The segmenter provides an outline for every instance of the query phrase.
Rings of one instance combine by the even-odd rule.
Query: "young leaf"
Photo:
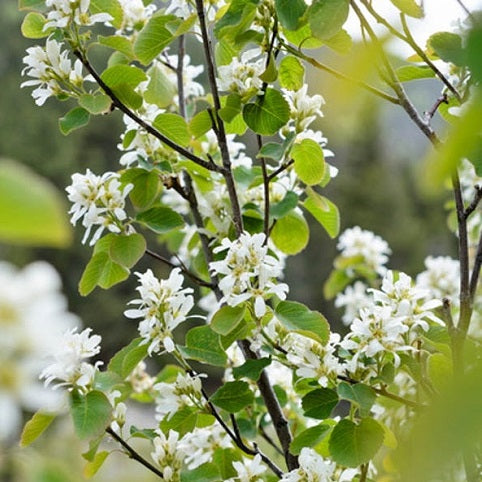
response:
[[[236,413],[254,402],[254,395],[250,388],[248,383],[243,381],[235,381],[233,382],[228,382],[223,385],[210,397],[210,401],[215,405],[231,413]]]
[[[276,203],[273,203],[270,208],[270,215],[275,219],[280,219],[285,216],[291,211],[298,205],[298,201],[299,199],[297,194],[292,191],[288,191],[282,200]]]
[[[400,82],[405,82],[413,80],[429,78],[435,77],[435,74],[431,68],[427,66],[420,66],[406,65],[398,68],[396,71],[397,76]]]
[[[371,418],[365,418],[357,425],[348,419],[344,419],[339,422],[333,430],[329,442],[329,447],[330,453],[334,461],[341,465],[349,467],[356,467],[367,462],[374,457],[383,442],[384,436],[384,431],[378,422]]]
[[[82,127],[88,124],[90,119],[89,112],[85,109],[81,107],[75,107],[67,113],[59,119],[59,129],[63,135],[69,135],[72,131]]]
[[[293,56],[288,55],[282,59],[279,66],[279,70],[278,74],[280,85],[284,88],[293,91],[297,91],[302,88],[304,82],[304,78],[305,70],[299,59]]]
[[[204,110],[199,112],[190,120],[189,125],[189,131],[194,138],[196,139],[200,137],[209,131],[212,127],[212,121],[210,116],[207,110]]]
[[[219,115],[223,121],[228,123],[232,121],[241,111],[242,104],[241,103],[241,98],[239,94],[232,93],[227,96],[223,97],[221,100],[223,107],[219,111]],[[211,125],[212,127],[212,120]]]
[[[75,431],[79,438],[83,439],[96,436],[105,430],[111,419],[112,407],[108,399],[102,392],[96,391],[92,391],[85,395],[81,395],[77,392],[71,392],[71,412],[74,424]]]
[[[49,414],[39,411],[35,413],[25,425],[22,432],[20,439],[20,446],[25,447],[29,445],[33,442],[45,431],[55,418],[55,414]]]
[[[153,207],[148,210],[138,214],[136,217],[137,221],[145,225],[154,232],[161,234],[171,231],[184,225],[184,221],[181,216],[170,208],[166,207]]]
[[[333,270],[330,274],[328,278],[323,287],[323,291],[324,297],[328,300],[333,299],[339,292],[343,291],[346,286],[351,282],[352,278],[348,276],[345,270]]]
[[[271,233],[271,237],[276,247],[286,254],[293,255],[299,253],[307,246],[309,239],[309,228],[307,223],[303,216],[295,211],[291,211],[285,216],[278,220],[274,226]]]
[[[152,125],[160,132],[174,142],[184,147],[189,144],[191,137],[185,120],[180,115],[171,113],[162,113],[157,116]]]
[[[456,34],[448,32],[437,32],[429,37],[427,44],[434,50],[438,57],[446,62],[450,62],[460,66],[465,64],[465,53],[462,47],[462,38]]]
[[[209,326],[201,326],[190,329],[186,335],[186,346],[179,348],[185,357],[216,366],[224,366],[226,362],[227,358],[226,354],[223,348],[221,347],[219,335],[212,330]]]
[[[336,205],[324,197],[312,190],[308,198],[303,202],[303,206],[325,229],[329,236],[333,239],[337,237],[340,229],[340,220],[339,211]]]
[[[145,238],[140,234],[134,233],[129,235],[117,235],[112,241],[110,245],[110,258],[116,263],[129,269],[133,267],[145,253],[146,247],[146,243]]]
[[[312,33],[317,38],[323,40],[331,38],[340,31],[348,17],[349,9],[349,0],[315,0],[307,12],[307,16]]]
[[[348,400],[354,403],[360,407],[362,416],[367,416],[376,399],[376,395],[372,388],[361,383],[355,384],[350,384],[342,381],[338,386],[337,390],[339,395],[343,399]]]
[[[227,335],[236,328],[237,325],[243,320],[246,310],[245,304],[240,304],[240,305],[233,307],[226,305],[223,306],[214,314],[210,325],[213,331],[223,336]]]
[[[289,30],[293,30],[297,29],[301,19],[307,8],[305,2],[302,0],[275,0],[275,8],[280,22],[283,27]]]
[[[275,307],[275,314],[281,323],[291,330],[300,331],[322,343],[327,343],[330,331],[328,322],[322,314],[317,311],[312,311],[302,304],[297,302],[286,301],[282,301]]]
[[[94,94],[82,94],[79,98],[79,105],[85,109],[91,114],[95,115],[107,113],[110,109],[112,105],[112,102],[109,96],[102,94],[92,95]]]
[[[332,428],[326,424],[321,424],[309,428],[301,432],[294,437],[290,445],[290,452],[294,455],[299,455],[302,448],[307,447],[312,447],[316,446],[319,442],[325,438]]]
[[[322,388],[311,391],[302,398],[302,407],[305,415],[312,418],[319,419],[324,419],[329,418],[332,411],[337,404],[339,400],[337,393],[333,390],[326,388]]]
[[[114,88],[120,85],[128,85],[131,87],[136,87],[140,83],[148,79],[146,75],[140,68],[128,65],[118,64],[108,68],[101,74],[101,78],[106,85],[112,88]]]
[[[238,451],[231,448],[223,448],[219,447],[215,449],[213,457],[213,461],[219,469],[221,473],[221,480],[227,480],[237,475],[237,473],[233,466],[233,461],[241,461],[242,458]]]
[[[160,429],[165,433],[169,433],[169,430],[174,430],[178,432],[181,437],[187,433],[192,431],[196,425],[198,419],[199,411],[198,407],[192,407],[186,406],[181,408],[170,418],[167,416],[163,419],[159,425]]]
[[[122,25],[123,19],[123,9],[118,0],[91,0],[90,2],[89,9],[91,14],[106,13],[110,14],[112,17],[111,23],[116,29],[120,29]]]
[[[279,129],[287,123],[289,119],[290,111],[289,105],[280,92],[272,88],[268,88],[265,94],[257,99],[255,103],[249,103],[244,106],[243,111],[243,118],[247,125],[255,132],[262,135],[273,135],[277,133]]]
[[[254,381],[258,380],[264,368],[265,368],[271,364],[271,358],[260,358],[258,359],[250,359],[246,360],[244,364],[240,366],[233,368],[233,375],[235,379],[238,379],[244,377],[248,378]]]
[[[120,350],[113,356],[108,365],[108,370],[118,374],[124,380],[147,355],[147,350],[148,344],[141,344],[143,340],[142,338],[136,338]]]
[[[311,139],[304,139],[299,143],[294,144],[290,154],[294,161],[294,169],[299,179],[309,186],[319,184],[323,178],[325,169],[325,163],[323,151],[319,144]]]
[[[391,0],[391,3],[395,6],[402,12],[412,17],[417,18],[421,18],[425,15],[421,6],[417,4],[415,0]]]
[[[129,192],[129,197],[134,206],[138,209],[146,209],[155,201],[159,193],[160,187],[160,179],[158,173],[154,171],[150,171],[140,168],[130,168],[123,173],[121,177],[122,184],[126,184],[130,183],[134,185],[133,189]]]
[[[24,19],[21,26],[21,31],[24,37],[31,39],[38,39],[43,38],[48,36],[52,33],[53,29],[51,28],[44,30],[44,26],[46,22],[45,17],[41,14],[37,12],[29,12]]]
[[[102,466],[109,454],[111,453],[107,451],[103,451],[96,453],[92,461],[87,462],[84,468],[83,473],[84,477],[88,479],[92,478],[98,471]]]
[[[148,71],[150,79],[146,90],[144,94],[144,97],[147,102],[154,104],[161,108],[165,108],[169,106],[176,93],[176,89],[173,84],[158,66],[154,66]]]
[[[135,56],[133,49],[133,45],[131,41],[127,38],[122,36],[99,36],[98,40],[100,44],[106,46],[115,50],[121,53],[130,59],[133,59]]]

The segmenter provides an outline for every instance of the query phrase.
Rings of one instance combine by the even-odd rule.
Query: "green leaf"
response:
[[[210,401],[215,405],[231,413],[236,413],[254,402],[254,395],[250,388],[248,383],[243,381],[235,381],[233,382],[228,382],[223,385],[210,397]]]
[[[448,32],[439,32],[430,36],[427,42],[430,47],[434,50],[438,57],[446,62],[450,62],[460,66],[465,64],[465,53],[462,47],[462,38],[456,34]]]
[[[240,366],[233,368],[233,374],[235,379],[238,379],[244,377],[248,378],[254,381],[257,381],[261,375],[262,371],[271,364],[271,358],[260,358],[258,359],[250,359],[246,360],[244,364]]]
[[[371,418],[364,418],[358,425],[347,419],[341,420],[333,430],[329,442],[329,447],[330,453],[334,461],[341,465],[349,467],[356,467],[369,461],[374,457],[383,442],[384,436],[384,431],[378,422]]]
[[[155,171],[150,171],[140,168],[130,168],[123,173],[121,177],[122,184],[126,184],[130,183],[134,185],[133,189],[129,192],[129,197],[134,206],[138,209],[146,209],[155,201],[159,193],[160,187],[160,181],[159,174]]]
[[[398,78],[400,82],[405,82],[413,80],[429,78],[435,77],[435,74],[431,68],[427,66],[420,66],[406,65],[396,69],[396,73]]]
[[[71,241],[72,233],[63,196],[57,190],[55,186],[26,167],[16,162],[0,158],[0,242],[31,246],[67,247]]]
[[[238,34],[245,31],[251,24],[254,18],[259,0],[232,0],[229,5],[229,7],[222,17],[216,23],[214,30],[216,38],[220,40],[225,38],[225,39],[233,41]]]
[[[170,43],[175,37],[167,27],[166,25],[170,22],[176,20],[176,17],[171,15],[165,16],[161,14],[153,15],[148,22],[139,33],[134,45],[134,51],[137,57],[142,64],[147,65],[153,61]]]
[[[204,110],[199,112],[190,120],[189,125],[189,131],[194,138],[196,139],[200,137],[209,131],[212,127],[212,121],[210,116],[207,110]]]
[[[109,96],[102,94],[92,95],[94,94],[83,94],[78,98],[79,105],[85,109],[91,114],[95,115],[102,114],[109,112],[112,106],[112,102]]]
[[[337,393],[333,390],[326,388],[320,388],[307,393],[302,399],[302,406],[305,416],[317,419],[324,419],[329,418],[332,411],[337,404],[339,400]]]
[[[223,306],[214,314],[210,325],[213,331],[223,336],[227,335],[236,328],[237,325],[243,320],[246,310],[245,304],[240,304],[240,305],[233,307],[226,305]]]
[[[126,83],[120,83],[113,87],[112,86],[112,90],[119,100],[127,107],[131,109],[137,110],[142,106],[143,100],[142,96],[135,91],[133,86]]]
[[[279,66],[279,70],[278,74],[280,86],[284,88],[293,91],[297,91],[303,87],[305,70],[299,59],[293,56],[289,55],[282,59]]]
[[[186,470],[181,472],[181,482],[212,482],[219,481],[221,476],[218,466],[214,463],[209,462],[201,465],[192,470]]]
[[[107,289],[120,282],[125,280],[129,275],[129,270],[111,260],[109,256],[106,252],[100,252],[93,255],[86,267],[79,283],[79,293],[83,296],[89,295],[97,285],[104,289]]]
[[[219,111],[219,115],[223,121],[228,123],[232,121],[241,111],[241,98],[239,94],[232,93],[227,96],[223,97],[221,100],[223,107]],[[212,127],[212,120],[211,125]]]
[[[135,368],[147,355],[148,344],[142,344],[143,338],[136,338],[120,350],[113,356],[108,365],[108,370],[118,374],[123,379],[130,375]]]
[[[315,0],[309,8],[307,12],[307,16],[312,34],[317,38],[323,40],[331,38],[340,31],[348,17],[349,9],[349,0]]]
[[[325,438],[332,428],[328,424],[321,424],[309,428],[301,432],[294,437],[290,445],[290,452],[294,455],[299,455],[303,447],[312,447],[316,446],[319,442]]]
[[[323,287],[323,291],[324,297],[328,300],[332,299],[339,293],[351,282],[352,278],[348,276],[345,270],[333,270],[330,274],[328,278]]]
[[[283,32],[288,41],[295,45],[296,47],[306,49],[315,49],[320,47],[324,44],[320,39],[313,37],[310,26],[307,22],[305,25],[294,31],[290,31],[286,30]]]
[[[231,448],[221,448],[219,447],[214,450],[213,461],[219,469],[221,473],[222,478],[220,479],[225,481],[237,475],[237,473],[233,466],[233,461],[241,461],[242,458],[238,451]]]
[[[303,0],[275,0],[275,7],[278,18],[280,22],[283,27],[289,30],[295,30],[298,26],[300,22],[301,18],[304,14],[306,10],[307,6]]]
[[[281,250],[284,254],[294,255],[302,251],[307,246],[309,239],[309,228],[307,223],[303,216],[295,211],[291,211],[285,216],[278,220],[274,226],[271,233],[271,238],[277,248]]]
[[[249,128],[258,134],[270,136],[277,133],[279,129],[287,123],[289,119],[290,111],[289,105],[280,92],[271,88],[267,88],[265,95],[259,97],[255,103],[249,103],[244,106],[243,111],[243,118]]]
[[[288,191],[282,200],[276,203],[273,203],[270,207],[270,215],[275,219],[280,219],[285,216],[291,211],[298,205],[298,201],[299,199],[297,194],[292,191]]]
[[[278,74],[278,72],[276,66],[276,62],[274,56],[270,53],[268,64],[263,73],[259,76],[262,81],[268,83],[272,83],[276,81]]]
[[[324,155],[321,146],[316,142],[311,139],[304,139],[300,142],[294,144],[290,154],[294,161],[294,169],[299,179],[309,186],[319,184],[323,178],[325,169],[325,164]]]
[[[482,61],[480,53],[482,50],[482,29],[479,23],[476,27],[472,28],[469,32],[467,40],[466,55],[467,64],[469,68],[471,73],[471,77],[479,81],[479,84],[482,80]],[[482,177],[481,173],[478,175]]]
[[[84,477],[88,479],[92,478],[98,471],[100,469],[110,453],[111,452],[105,451],[97,452],[92,461],[87,462],[84,468],[83,473]]]
[[[433,353],[428,357],[427,364],[427,368],[428,376],[435,388],[439,391],[443,390],[452,379],[453,377],[453,364],[450,358],[445,355],[441,353]]]
[[[45,17],[41,14],[37,12],[29,12],[25,17],[22,23],[21,28],[22,35],[27,38],[32,39],[37,39],[44,38],[50,35],[54,29],[50,28],[44,31],[44,26],[46,22]]]
[[[329,236],[333,239],[338,236],[340,228],[340,220],[339,211],[336,205],[331,202],[331,201],[312,190],[309,194],[309,197],[303,202],[303,206],[325,229]]]
[[[45,7],[45,0],[18,0],[18,9],[21,10],[37,10],[41,9]]]
[[[71,412],[74,424],[75,431],[78,437],[82,439],[93,437],[102,433],[111,421],[112,406],[107,398],[102,392],[96,391],[92,391],[84,396],[75,391],[71,393]]]
[[[154,66],[148,71],[150,81],[144,94],[144,97],[147,102],[154,104],[161,108],[166,108],[171,104],[173,99],[176,94],[177,90],[175,86],[158,66]]]
[[[148,228],[157,233],[162,234],[183,226],[184,222],[183,218],[177,213],[170,208],[166,207],[153,207],[148,210],[138,214],[136,217],[137,221],[147,226]]]
[[[169,430],[174,430],[178,432],[181,437],[195,428],[199,413],[199,409],[196,407],[192,407],[186,406],[181,408],[170,418],[167,416],[163,419],[159,425],[160,429],[165,433],[169,433]]]
[[[189,143],[191,138],[187,124],[184,118],[177,114],[167,113],[162,113],[157,116],[152,125],[160,132],[174,142],[184,147],[186,147]]]
[[[134,233],[129,235],[119,235],[114,238],[110,246],[110,258],[116,263],[129,269],[133,267],[145,253],[146,247],[146,243],[145,238],[140,234]]]
[[[137,67],[127,65],[118,64],[107,68],[101,75],[101,79],[108,87],[114,88],[120,85],[128,85],[131,87],[136,87],[140,83],[148,79],[144,71],[143,71]]]
[[[376,400],[376,395],[373,389],[370,387],[361,383],[351,384],[342,381],[338,386],[337,389],[339,396],[343,399],[348,400],[356,404],[361,410],[361,416],[368,416],[371,408]]]
[[[20,439],[20,446],[25,447],[29,445],[35,441],[49,426],[55,418],[55,414],[49,414],[39,411],[35,413],[25,425],[22,431]]]
[[[280,161],[284,155],[285,149],[283,144],[275,143],[276,142],[271,142],[263,145],[256,156],[258,158],[268,158],[273,159],[277,161]]]
[[[425,15],[421,6],[417,4],[415,0],[391,0],[391,3],[395,6],[402,12],[412,17],[417,18],[421,18]]]
[[[112,24],[116,29],[120,29],[122,25],[123,21],[123,9],[121,5],[118,0],[91,0],[90,2],[89,9],[91,14],[104,13],[108,13],[113,17]]]
[[[289,329],[302,333],[324,344],[328,341],[330,331],[328,322],[322,314],[317,311],[312,311],[301,303],[288,301],[282,301],[275,307],[275,313],[280,322]]]
[[[201,326],[190,329],[186,335],[186,347],[179,347],[179,348],[185,357],[216,366],[220,366],[224,367],[227,359],[226,354],[220,343],[219,335],[212,330],[209,326]]]
[[[106,46],[115,50],[121,53],[130,59],[133,59],[135,56],[131,40],[123,36],[114,36],[99,36],[98,40],[100,44]]]
[[[71,132],[88,124],[90,119],[89,112],[85,109],[81,107],[76,107],[71,110],[63,117],[59,119],[59,126],[60,130],[63,135],[67,135]]]
[[[350,52],[352,48],[353,44],[352,38],[345,29],[341,29],[341,30],[337,32],[334,36],[324,40],[323,43],[324,45],[338,53],[344,55]]]

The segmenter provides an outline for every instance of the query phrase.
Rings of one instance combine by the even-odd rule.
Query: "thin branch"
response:
[[[214,285],[211,283],[204,280],[193,273],[187,268],[180,258],[176,256],[177,261],[178,260],[179,264],[172,262],[166,258],[159,254],[154,252],[149,249],[146,249],[145,253],[155,259],[162,262],[168,266],[172,268],[180,268],[183,273],[194,281],[196,284],[213,289]]]
[[[149,470],[155,474],[160,478],[163,479],[163,473],[148,461],[144,458],[136,451],[124,440],[114,431],[110,427],[106,428],[106,432],[120,444],[126,451],[129,457],[138,462],[144,466]]]
[[[369,464],[367,463],[361,465],[361,470],[359,482],[366,482],[368,474],[368,472]]]
[[[473,24],[477,24],[477,20],[474,16],[461,0],[455,0],[464,11],[468,17],[469,17]]]
[[[435,102],[434,104],[429,111],[424,112],[424,114],[426,122],[430,122],[435,114],[442,103],[448,104],[448,97],[446,93],[443,93]]]
[[[481,269],[482,265],[482,230],[481,232],[477,249],[471,276],[470,279],[470,287],[469,285],[470,298],[472,302],[474,301]]]
[[[139,117],[124,104],[101,78],[87,59],[80,51],[74,50],[74,55],[79,58],[79,59],[87,70],[106,94],[111,98],[113,105],[137,123],[141,127],[169,147],[183,156],[197,164],[211,171],[221,172],[220,167],[213,163],[208,162],[192,153],[163,135],[159,131]]]
[[[451,311],[451,303],[449,299],[447,298],[443,298],[442,303],[443,303],[441,309],[442,317],[446,324],[449,333],[452,333],[455,327]]]
[[[323,70],[337,78],[356,85],[370,92],[375,95],[388,101],[395,105],[400,103],[398,99],[360,80],[352,78],[320,62],[313,58],[308,56],[299,50],[294,48],[282,41],[281,44],[286,51],[304,60],[308,63],[320,70]]]
[[[281,449],[273,440],[267,433],[264,428],[260,425],[259,424],[258,429],[263,439],[277,451],[280,455],[284,455],[282,450]]]
[[[265,239],[264,244],[267,245],[269,237],[270,231],[269,223],[270,209],[270,195],[269,186],[270,180],[267,171],[266,160],[263,156],[260,160],[261,164],[263,180],[264,196],[264,227]],[[262,138],[260,135],[256,135],[259,151],[263,147]]]
[[[472,201],[467,207],[464,212],[464,217],[467,219],[477,207],[479,203],[482,199],[482,186],[476,185],[475,188],[475,192],[476,190],[474,197]]]
[[[176,71],[178,94],[179,114],[180,112],[181,117],[186,118],[186,112],[184,90],[184,77],[183,73],[184,69],[185,42],[184,35],[179,36],[178,55],[178,62]]]
[[[292,165],[294,164],[294,160],[292,159],[286,163],[282,165],[277,169],[268,175],[268,182],[270,182],[278,175],[287,169]]]
[[[373,387],[371,386],[375,393],[391,399],[410,407],[416,409],[420,409],[425,408],[425,405],[407,399],[399,396],[388,391],[384,387],[380,388]],[[353,385],[360,383],[360,382],[349,377],[341,375],[338,375],[337,378],[341,380],[345,381]]]

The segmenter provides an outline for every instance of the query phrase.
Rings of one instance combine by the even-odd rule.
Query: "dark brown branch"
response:
[[[103,91],[109,96],[112,101],[113,105],[137,123],[141,127],[169,147],[183,156],[197,164],[211,171],[221,172],[221,169],[215,164],[208,162],[192,153],[188,150],[177,144],[162,134],[156,129],[142,119],[129,109],[103,81],[88,60],[80,51],[74,50],[74,55],[79,58],[83,65],[96,81]]]
[[[370,92],[375,95],[384,99],[394,104],[399,104],[399,100],[396,98],[362,81],[350,77],[320,62],[313,58],[306,55],[302,52],[292,47],[286,43],[282,42],[284,49],[294,55],[304,60],[308,63],[320,70],[323,70],[337,78],[356,85]]]
[[[472,201],[467,207],[464,212],[464,215],[466,219],[471,215],[474,210],[475,212],[475,210],[482,199],[482,186],[476,185],[475,188],[475,193],[474,197]]]
[[[260,160],[261,164],[263,180],[264,200],[264,227],[265,239],[264,244],[267,245],[270,233],[269,221],[270,211],[270,195],[269,186],[270,180],[267,171],[266,160],[263,156]],[[260,135],[256,135],[259,151],[263,146],[262,138]]]
[[[182,118],[186,118],[186,112],[184,90],[184,78],[183,74],[184,68],[185,42],[184,34],[179,37],[178,56],[178,62],[176,70],[177,83],[178,91],[178,96],[179,112]]]
[[[482,230],[481,232],[476,253],[473,267],[472,272],[470,279],[470,284],[469,289],[471,301],[473,303],[475,296],[478,284],[478,282],[482,265]]]
[[[425,118],[427,122],[430,122],[433,117],[442,103],[448,104],[448,97],[446,93],[443,93],[436,101],[429,111],[424,112]]]
[[[456,0],[456,1],[470,19],[473,24],[477,24],[477,20],[474,16],[461,0]]]
[[[282,450],[280,448],[266,432],[262,426],[261,427],[261,423],[258,428],[259,432],[264,440],[276,450],[280,455],[284,455]]]
[[[268,182],[270,182],[278,175],[287,169],[292,165],[294,164],[294,160],[292,159],[286,163],[282,165],[277,169],[268,175]]]
[[[148,461],[144,458],[136,451],[124,440],[114,431],[110,427],[106,428],[106,432],[120,444],[125,450],[130,458],[137,461],[160,478],[163,479],[163,473]]]

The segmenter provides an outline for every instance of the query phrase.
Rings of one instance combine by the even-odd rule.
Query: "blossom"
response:
[[[157,394],[156,401],[156,411],[158,418],[162,420],[165,416],[169,419],[181,408],[187,406],[199,405],[202,398],[202,384],[200,379],[201,375],[195,376],[191,376],[188,374],[183,374],[179,373],[175,382],[171,383],[160,382],[153,387]]]
[[[89,237],[93,226],[99,226],[89,244],[94,245],[100,237],[105,228],[114,233],[120,233],[123,229],[123,222],[127,216],[125,210],[125,199],[133,187],[132,183],[122,187],[120,181],[120,175],[113,172],[108,172],[98,177],[88,169],[85,174],[75,173],[72,177],[72,184],[66,188],[68,199],[74,204],[69,212],[72,216],[70,221],[75,225],[79,219],[83,218],[82,225],[87,229],[82,241],[84,244]]]
[[[324,103],[324,98],[320,95],[309,96],[307,93],[308,85],[304,84],[299,90],[295,91],[283,89],[284,96],[290,107],[290,115],[296,133],[305,131],[312,122],[318,117],[322,117],[323,115],[321,107]]]
[[[76,389],[82,392],[87,392],[91,389],[98,367],[103,362],[97,362],[93,365],[85,361],[85,360],[94,356],[100,352],[100,347],[101,337],[98,335],[91,335],[92,329],[88,328],[77,334],[77,327],[64,334],[62,342],[57,349],[52,355],[55,361],[44,369],[40,375],[40,379],[45,379],[46,386],[55,381],[56,383],[55,388],[62,386],[66,387],[70,390]]]
[[[373,304],[373,298],[367,294],[367,286],[360,281],[356,281],[352,286],[348,286],[343,293],[337,295],[335,302],[335,307],[345,307],[345,312],[341,319],[345,325],[349,325],[357,315],[360,309],[367,308]]]
[[[113,19],[111,15],[103,12],[91,15],[89,14],[90,0],[46,0],[45,4],[49,11],[47,15],[47,21],[44,27],[44,31],[52,27],[61,28],[65,28],[72,22],[80,26],[89,26],[98,23],[103,23],[111,21]]]
[[[143,0],[119,0],[123,12],[122,23],[122,28],[116,33],[120,33],[123,31],[140,30],[145,25],[157,8],[155,4],[144,5]]]
[[[313,449],[305,447],[300,450],[299,463],[300,467],[284,475],[280,480],[280,482],[333,482],[336,480],[335,475],[336,464],[326,460]]]
[[[190,294],[194,291],[190,288],[182,288],[184,279],[179,268],[174,268],[168,279],[158,281],[150,269],[143,273],[135,273],[139,279],[140,285],[136,288],[140,295],[139,299],[132,300],[128,304],[139,305],[138,308],[125,311],[125,316],[132,319],[141,318],[139,329],[144,344],[149,343],[148,354],[159,353],[163,349],[169,352],[174,351],[174,343],[172,337],[173,330],[185,320],[194,303],[193,298]]]
[[[166,482],[176,482],[180,481],[180,473],[186,453],[181,448],[179,442],[179,433],[173,430],[169,430],[168,438],[162,431],[158,430],[155,432],[159,435],[153,440],[154,450],[151,454],[151,456],[156,463],[162,468],[163,478]]]
[[[265,69],[265,60],[260,56],[261,52],[259,48],[255,48],[247,51],[241,54],[241,59],[234,58],[229,65],[223,65],[218,67],[218,83],[221,90],[233,92],[239,94],[245,102],[260,92],[263,82],[260,77]],[[258,60],[254,60],[257,56]]]
[[[242,461],[234,461],[232,464],[237,473],[236,477],[229,479],[232,482],[236,481],[243,482],[262,482],[263,478],[258,477],[266,471],[266,467],[262,465],[262,461],[261,457],[258,453],[253,459],[249,459],[244,456]]]
[[[281,275],[282,271],[280,263],[277,259],[268,254],[268,247],[264,245],[265,237],[264,233],[252,234],[245,232],[236,240],[232,241],[227,238],[223,239],[220,245],[214,249],[214,253],[228,251],[224,260],[211,262],[209,266],[213,274],[224,275],[218,284],[224,296],[221,301],[225,302],[231,306],[235,306],[250,299],[254,299],[254,313],[259,318],[265,315],[266,309],[265,299],[275,295],[284,300],[289,287],[285,284],[276,282],[276,278]]]
[[[347,258],[361,256],[364,262],[369,268],[382,275],[386,272],[385,264],[388,262],[388,255],[392,253],[387,243],[380,237],[369,231],[363,230],[356,225],[355,227],[345,230],[339,238],[337,249],[341,251],[341,256]]]

